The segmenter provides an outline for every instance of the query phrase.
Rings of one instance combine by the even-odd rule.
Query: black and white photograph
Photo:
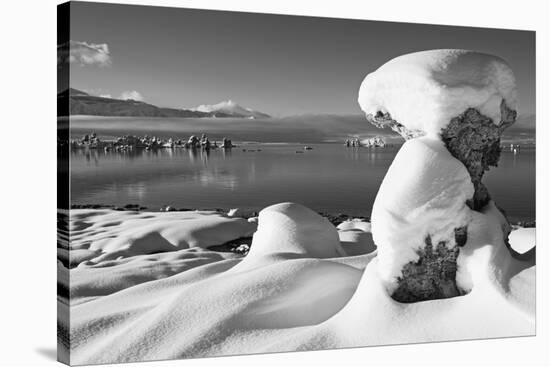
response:
[[[73,1],[57,5],[57,359],[71,366],[336,349],[528,336],[536,336],[536,38],[534,30],[502,29],[355,19]]]

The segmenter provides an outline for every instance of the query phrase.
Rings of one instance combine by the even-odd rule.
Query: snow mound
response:
[[[515,251],[520,254],[525,254],[535,246],[536,238],[536,233],[535,228],[518,228],[510,233],[509,238],[509,243],[511,247]]]
[[[168,252],[195,247],[205,248],[215,245],[219,245],[238,238],[251,236],[257,225],[241,218],[232,218],[213,212],[169,212],[165,213],[78,209],[70,211],[71,247],[71,262],[74,266],[83,261],[94,263],[140,255],[164,252]]]
[[[376,116],[378,112],[390,114],[392,119],[412,131],[419,131],[429,135],[436,135],[447,125],[452,118],[462,113],[468,108],[475,108],[482,114],[492,119],[495,124],[499,125],[501,120],[501,104],[503,99],[509,109],[516,110],[517,96],[513,72],[504,60],[495,56],[466,50],[447,50],[443,49],[418,52],[401,56],[391,60],[366,76],[360,87],[358,101],[362,110],[368,115]]]
[[[466,206],[466,201],[472,197],[474,190],[469,174],[464,165],[452,156],[440,140],[428,137],[420,137],[406,142],[401,148],[394,159],[380,187],[373,206],[372,217],[372,232],[374,241],[378,248],[378,257],[380,276],[385,280],[389,293],[396,287],[396,278],[400,276],[402,267],[409,262],[418,260],[417,250],[425,246],[425,239],[429,234],[434,244],[444,241],[451,247],[455,246],[454,229],[468,225],[472,211]]]
[[[352,230],[344,230],[338,231],[340,242],[345,252],[348,256],[353,256],[367,254],[374,252],[376,250],[376,246],[373,240],[371,233],[365,232],[358,230],[354,229]]]
[[[376,246],[373,240],[371,230],[371,224],[363,219],[353,218],[355,219],[348,220],[341,223],[337,226],[340,243],[348,256],[353,256],[372,253],[376,250]]]
[[[296,203],[283,203],[270,206],[260,211],[258,218],[258,228],[254,234],[250,251],[245,262],[249,262],[256,258],[278,254],[290,254],[301,257],[322,258],[336,257],[346,255],[339,242],[338,231],[328,220],[312,210]]]
[[[244,272],[232,272],[228,271],[234,263],[223,261],[203,266],[162,279],[140,284],[112,294],[94,299],[71,307],[71,330],[72,364],[107,363],[252,353],[257,353],[273,344],[290,337],[304,327],[313,328],[342,309],[349,300],[361,278],[362,271],[352,266],[331,261],[315,259],[295,259],[278,262]]]
[[[344,221],[337,226],[337,229],[341,231],[354,230],[358,230],[369,233],[371,232],[371,223],[361,219],[354,218],[354,219]]]

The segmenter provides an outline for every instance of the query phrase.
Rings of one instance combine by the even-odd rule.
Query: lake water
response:
[[[222,150],[214,150],[209,153],[181,149],[131,152],[105,152],[101,150],[80,150],[71,152],[71,200],[73,204],[112,204],[116,205],[139,204],[155,211],[166,204],[179,208],[199,208],[203,209],[224,208],[241,208],[258,210],[271,204],[287,201],[298,202],[319,211],[369,216],[379,186],[396,153],[398,148],[373,149],[365,148],[347,148],[340,144],[310,144],[314,150],[304,151],[302,144],[245,144],[226,152]],[[506,210],[511,220],[535,220],[535,149],[526,149],[515,155],[504,149],[499,166],[487,173],[484,180],[496,202]]]

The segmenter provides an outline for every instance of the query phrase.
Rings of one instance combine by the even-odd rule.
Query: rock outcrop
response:
[[[492,166],[497,166],[501,154],[500,138],[504,130],[509,126],[514,123],[517,115],[516,111],[509,108],[503,98],[501,105],[501,120],[499,125],[495,124],[489,117],[482,115],[477,109],[469,108],[461,114],[453,118],[448,125],[441,132],[441,138],[452,155],[464,164],[469,172],[475,189],[474,196],[468,204],[473,210],[479,210],[489,203],[490,197],[489,192],[482,182],[483,174]]]
[[[406,141],[391,166],[379,190],[372,213],[372,230],[381,263],[380,273],[388,291],[396,301],[413,302],[458,296],[468,292],[469,284],[460,284],[458,273],[468,271],[460,267],[460,251],[463,246],[468,246],[468,227],[471,210],[481,210],[492,200],[482,180],[485,171],[498,164],[500,153],[500,138],[504,130],[516,121],[516,91],[513,73],[506,63],[498,57],[466,50],[434,50],[405,55],[390,61],[366,77],[359,92],[359,102],[369,122],[378,127],[388,127],[400,134]]]
[[[366,147],[386,147],[386,142],[384,138],[379,136],[374,136],[376,137],[369,138],[362,141],[362,145]]]

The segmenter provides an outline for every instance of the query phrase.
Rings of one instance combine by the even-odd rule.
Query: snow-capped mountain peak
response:
[[[223,101],[216,104],[208,105],[201,105],[191,109],[191,110],[208,113],[229,115],[235,117],[258,118],[266,118],[270,116],[266,114],[249,108],[241,106],[232,100],[228,99],[230,100]]]

